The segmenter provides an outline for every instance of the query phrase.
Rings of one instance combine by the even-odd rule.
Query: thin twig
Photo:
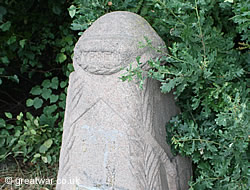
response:
[[[204,56],[203,54],[204,61],[203,59],[204,64],[207,64],[206,63],[206,49],[205,45],[204,38],[201,26],[200,17],[198,9],[197,0],[195,0],[195,8],[198,21],[199,28],[201,40],[202,45],[203,49]],[[207,65],[205,65],[203,65],[205,66]]]

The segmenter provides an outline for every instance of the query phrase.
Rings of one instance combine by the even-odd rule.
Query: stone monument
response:
[[[133,13],[120,11],[106,14],[93,23],[91,27],[84,32],[75,46],[73,63],[75,71],[70,76],[66,106],[62,146],[60,156],[60,161],[57,190],[184,190],[188,189],[188,181],[191,175],[191,163],[188,159],[178,156],[174,157],[171,153],[170,148],[166,143],[166,137],[165,124],[172,116],[178,114],[178,109],[175,105],[173,94],[161,94],[158,81],[147,79],[142,91],[135,82],[123,82],[118,78],[125,72],[120,69],[136,61],[136,57],[141,56],[141,62],[157,57],[155,52],[148,48],[138,48],[140,42],[145,42],[145,36],[152,41],[153,46],[161,46],[165,44],[144,18]]]

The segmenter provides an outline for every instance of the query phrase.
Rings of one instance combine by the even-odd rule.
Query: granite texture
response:
[[[119,78],[122,74],[121,67],[127,67],[130,63],[135,62],[137,56],[141,56],[142,63],[159,55],[148,48],[139,48],[139,42],[145,42],[145,36],[150,40],[154,46],[161,46],[165,44],[148,23],[141,17],[133,13],[119,11],[110,13],[101,17],[88,29],[84,32],[75,46],[73,63],[75,71],[70,76],[66,105],[64,127],[58,178],[67,184],[57,184],[57,190],[184,190],[188,189],[188,181],[192,172],[190,160],[179,156],[174,157],[166,143],[165,123],[179,111],[175,104],[173,94],[161,94],[158,81],[150,79],[146,80],[142,90],[138,88],[137,80],[130,82],[122,82]]]

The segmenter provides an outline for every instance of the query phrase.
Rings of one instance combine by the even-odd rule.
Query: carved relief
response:
[[[148,36],[153,44],[160,45],[164,43],[144,19],[137,15],[127,12],[115,12],[106,15],[97,20],[82,36],[75,47],[74,60],[74,66],[75,70],[70,77],[66,106],[62,147],[60,157],[60,164],[58,178],[62,179],[79,178],[78,182],[74,184],[57,184],[57,190],[132,190],[184,190],[188,188],[187,182],[191,172],[191,166],[188,159],[178,163],[178,158],[173,156],[166,142],[165,122],[178,111],[172,95],[162,95],[156,83],[146,79],[143,91],[133,82],[128,83],[119,81],[121,67],[126,67],[140,55],[146,60],[158,56],[148,49],[138,49],[139,41],[144,40],[144,35]],[[178,172],[178,167],[186,168],[186,178]]]
[[[95,36],[97,37],[92,37],[88,39],[82,39],[81,44],[85,44],[80,46],[76,47],[75,56],[75,62],[84,70],[93,74],[105,75],[110,74],[117,73],[115,72],[121,71],[121,68],[126,66],[134,61],[136,57],[138,50],[135,48],[139,45],[134,43],[137,41],[131,37],[128,37],[124,39],[104,39],[99,36]]]

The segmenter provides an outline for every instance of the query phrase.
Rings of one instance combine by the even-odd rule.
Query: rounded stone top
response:
[[[93,37],[104,37],[104,36],[108,38],[141,38],[143,41],[144,35],[150,35],[150,37],[159,38],[159,37],[153,29],[145,19],[138,15],[137,14],[125,11],[115,11],[117,12],[112,12],[104,15],[102,16],[93,23],[91,27],[90,27],[84,32],[82,36],[83,38],[88,37],[86,38]]]
[[[80,66],[84,70],[93,74],[98,74],[103,75],[112,74],[118,72],[122,68],[135,61],[137,56],[148,55],[150,54],[150,56],[146,56],[148,60],[153,57],[152,51],[147,48],[139,48],[139,42],[145,43],[145,37],[152,41],[153,46],[162,46],[165,44],[158,35],[145,19],[138,15],[130,12],[122,11],[118,11],[116,12],[108,13],[96,20],[82,35],[77,43],[75,47],[74,54],[74,63]]]

